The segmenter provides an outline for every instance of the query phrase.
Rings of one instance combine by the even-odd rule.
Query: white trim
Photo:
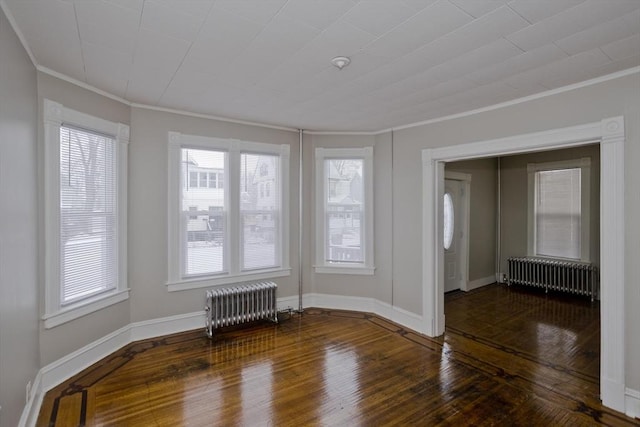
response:
[[[346,310],[376,314],[381,317],[399,324],[414,331],[419,332],[422,326],[422,316],[410,312],[373,298],[348,296],[325,294],[310,293],[303,295],[304,307],[310,307],[330,309]]]
[[[375,267],[350,266],[346,265],[347,264],[338,266],[324,265],[319,266],[313,265],[315,273],[328,274],[335,274],[358,275],[375,275]]]
[[[128,104],[133,108],[137,108],[174,114],[197,118],[219,121],[229,123],[245,125],[257,127],[298,133],[300,129],[284,126],[261,123],[238,119],[229,118],[207,114],[180,110],[137,103],[136,102]]]
[[[235,283],[246,281],[269,279],[273,278],[290,276],[291,272],[291,268],[285,269],[275,269],[260,273],[243,273],[235,275],[227,275],[215,278],[180,280],[167,283],[168,292],[173,292],[187,290],[191,289],[206,288]]]
[[[193,330],[200,328],[204,331],[205,325],[205,310],[201,311],[142,321],[136,322],[130,324],[130,342],[132,342]]]
[[[35,426],[38,417],[45,393],[42,387],[42,370],[39,370],[32,384],[30,395],[23,410],[17,427]]]
[[[36,64],[35,66],[38,71],[79,87],[105,97],[121,103],[128,106],[132,106],[131,102],[121,97],[106,91],[100,89],[96,87],[79,80],[56,71],[42,65]]]
[[[640,73],[640,66],[636,66],[631,68],[580,82],[541,92],[531,95],[500,103],[476,109],[441,117],[396,127],[380,130],[374,134],[379,134],[388,132],[401,130],[452,120],[499,109],[563,93],[613,80],[634,74]]]
[[[476,279],[472,281],[468,281],[466,288],[466,291],[470,291],[481,287],[496,283],[496,274],[489,276],[478,279]]]
[[[205,311],[189,313],[131,323],[41,368],[34,381],[30,398],[23,410],[18,427],[35,426],[45,394],[56,386],[127,345],[133,342],[202,328],[203,334],[205,329]],[[317,294],[306,294],[302,296],[306,307],[331,308],[373,313],[418,332],[422,322],[421,316],[377,300],[370,298]],[[298,302],[298,295],[277,298],[278,310],[290,308]]]
[[[177,132],[168,132],[168,191],[167,204],[168,214],[167,285],[169,291],[178,291],[222,285],[242,281],[281,277],[290,275],[290,185],[290,144],[276,144],[184,134]],[[183,275],[183,263],[185,259],[183,237],[181,230],[181,189],[182,185],[181,148],[198,148],[225,151],[225,208],[227,220],[226,231],[227,243],[224,247],[226,260],[225,273],[213,274],[197,277],[187,277]],[[240,245],[240,166],[241,154],[246,153],[263,153],[279,157],[278,183],[280,183],[279,194],[280,235],[277,244],[279,251],[277,255],[280,265],[267,268],[243,271],[241,266],[242,260]]]
[[[542,171],[548,171],[564,169],[574,169],[579,168],[581,177],[581,222],[580,259],[567,258],[575,261],[586,262],[591,262],[590,244],[591,238],[590,234],[591,226],[590,218],[591,204],[591,158],[585,157],[568,160],[539,163],[531,163],[527,164],[527,237],[527,252],[529,256],[544,258],[561,259],[563,258],[544,255],[537,253],[537,242],[536,238],[537,232],[536,221],[537,201],[538,193],[536,190],[536,173]]]
[[[314,153],[315,171],[315,209],[316,215],[315,234],[316,238],[315,247],[315,257],[316,263],[314,267],[315,273],[361,274],[368,275],[373,275],[375,270],[374,251],[374,222],[373,161],[374,150],[372,146],[360,148],[326,148],[320,147],[316,148]],[[364,229],[360,229],[363,236],[363,243],[364,259],[362,263],[351,263],[327,262],[325,253],[326,243],[326,226],[325,222],[326,214],[326,202],[328,198],[328,191],[325,176],[328,172],[325,169],[325,160],[336,159],[362,159],[363,163],[362,174],[364,197]]]
[[[126,289],[114,293],[110,293],[106,296],[99,294],[91,298],[82,301],[77,305],[72,306],[67,309],[63,309],[53,314],[47,314],[43,317],[45,329],[49,329],[94,312],[126,300],[129,298],[130,289]]]
[[[423,332],[430,336],[440,336],[444,331],[443,303],[441,299],[443,280],[441,272],[442,234],[438,233],[439,227],[438,207],[444,179],[443,162],[448,161],[476,158],[494,157],[500,155],[564,148],[600,141],[601,161],[601,190],[600,210],[601,256],[600,265],[604,286],[601,286],[601,398],[604,405],[624,413],[625,404],[625,324],[624,320],[625,268],[624,244],[625,240],[624,199],[625,184],[624,179],[624,118],[620,116],[584,125],[440,148],[423,150],[423,300],[424,325]]]
[[[625,394],[625,412],[627,416],[634,418],[640,418],[640,391],[634,390],[626,387]]]
[[[601,137],[600,152],[601,158],[600,181],[600,246],[601,258],[600,269],[601,285],[600,290],[601,312],[601,398],[604,405],[624,413],[625,369],[626,358],[625,347],[625,209],[625,134],[624,117],[619,117],[601,120],[599,131]]]
[[[45,288],[45,312],[43,317],[45,329],[51,328],[125,300],[129,297],[127,281],[127,176],[128,168],[127,161],[130,130],[128,125],[109,121],[67,108],[61,104],[44,98],[43,105],[44,147],[44,196]],[[116,196],[117,216],[117,258],[118,278],[115,288],[63,307],[61,303],[60,254],[60,193],[59,178],[60,128],[63,124],[78,126],[82,128],[112,136],[115,141],[117,192]]]

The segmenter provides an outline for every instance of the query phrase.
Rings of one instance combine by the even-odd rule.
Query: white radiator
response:
[[[277,310],[276,283],[268,281],[220,287],[207,291],[205,312],[206,310],[206,331],[208,336],[212,338],[215,330],[222,327],[240,324],[265,319],[278,323]]]
[[[592,302],[597,295],[597,268],[588,263],[574,262],[525,257],[509,257],[508,262],[508,285],[515,284],[544,288],[546,293],[550,290],[562,291],[591,297]]]

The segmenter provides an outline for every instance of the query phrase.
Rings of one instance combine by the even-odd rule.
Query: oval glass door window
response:
[[[452,198],[450,193],[444,193],[444,249],[448,250],[451,246],[453,238],[454,224],[454,216],[453,203]]]

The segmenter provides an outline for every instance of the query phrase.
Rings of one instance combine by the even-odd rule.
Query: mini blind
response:
[[[580,259],[581,255],[581,168],[576,168],[555,170],[539,171],[535,173],[536,196],[535,214],[536,240],[536,255],[575,259]]]
[[[280,218],[281,218],[280,171],[279,156],[263,154],[242,153],[240,160],[240,178],[241,256],[241,270],[245,270],[279,267],[281,263],[279,256],[280,252],[279,246],[281,229]]]
[[[115,288],[117,284],[118,273],[117,240],[117,209],[116,142],[113,137],[69,126],[63,125],[60,129],[60,222],[61,305],[69,304]]]
[[[325,258],[326,262],[352,263],[364,263],[363,229],[364,213],[364,183],[362,178],[364,159],[326,159],[325,164]]]
[[[181,227],[183,262],[183,277],[222,273],[227,271],[225,254],[227,249],[227,216],[226,196],[222,177],[219,181],[220,185],[210,185],[210,176],[224,176],[226,159],[226,153],[222,151],[181,148],[183,183],[181,197]]]

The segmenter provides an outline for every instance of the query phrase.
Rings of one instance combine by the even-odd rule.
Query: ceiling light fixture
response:
[[[331,61],[331,63],[335,66],[340,70],[341,70],[351,62],[350,58],[342,56],[334,57]]]

